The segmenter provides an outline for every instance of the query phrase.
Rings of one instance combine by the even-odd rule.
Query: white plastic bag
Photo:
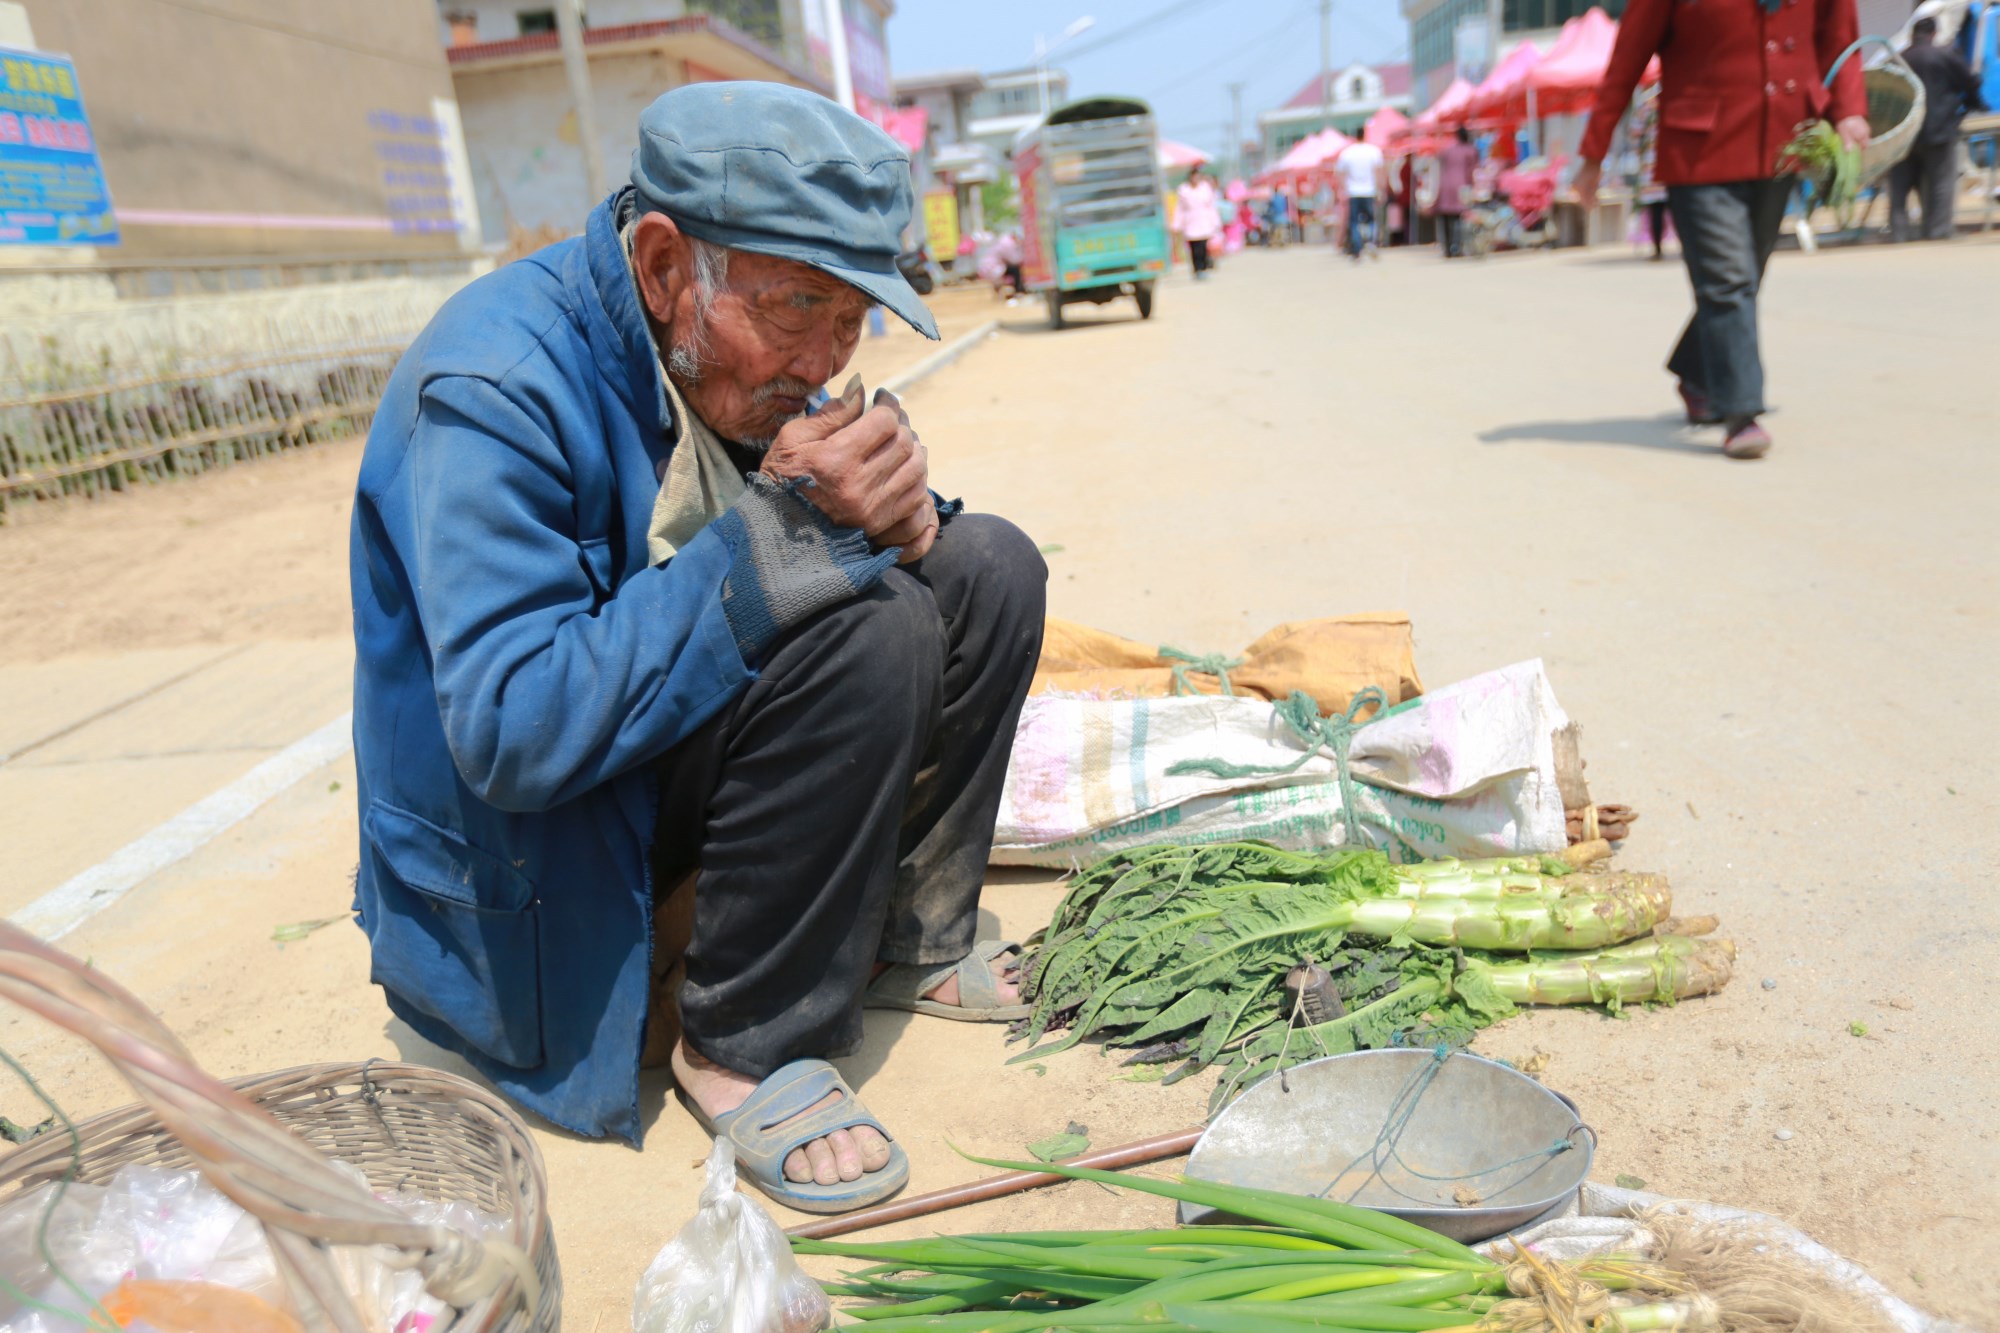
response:
[[[21,1308],[0,1300],[0,1333],[71,1333],[91,1315],[92,1307],[126,1279],[204,1281],[245,1291],[282,1309],[290,1303],[260,1225],[194,1172],[127,1164],[106,1187],[68,1184],[47,1228],[48,1251],[61,1275],[51,1269],[41,1253],[42,1222],[53,1186],[42,1186],[0,1208],[0,1271],[45,1309]]]
[[[814,1333],[830,1324],[831,1310],[825,1293],[799,1269],[782,1232],[754,1201],[737,1192],[734,1150],[727,1138],[715,1140],[696,1214],[654,1258],[635,1288],[633,1319],[634,1333]]]

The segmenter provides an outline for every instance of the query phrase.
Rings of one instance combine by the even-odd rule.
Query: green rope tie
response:
[[[1366,846],[1357,792],[1348,757],[1353,737],[1368,722],[1356,720],[1363,709],[1372,704],[1380,717],[1389,710],[1389,702],[1382,688],[1371,685],[1355,692],[1345,713],[1322,718],[1316,699],[1301,691],[1294,691],[1288,698],[1273,705],[1277,715],[1305,746],[1299,758],[1290,764],[1274,766],[1242,765],[1215,758],[1181,760],[1168,768],[1169,776],[1206,775],[1228,780],[1257,776],[1282,776],[1296,772],[1324,749],[1333,756],[1341,798],[1347,846]]]
[[[1406,1191],[1384,1175],[1384,1168],[1392,1164],[1415,1178],[1437,1184],[1477,1180],[1521,1165],[1528,1168],[1520,1177],[1497,1188],[1489,1187],[1482,1192],[1489,1198],[1500,1197],[1541,1170],[1547,1160],[1577,1147],[1576,1135],[1588,1132],[1595,1149],[1596,1131],[1581,1122],[1546,1146],[1476,1170],[1455,1174],[1433,1174],[1414,1167],[1400,1155],[1400,1140],[1416,1112],[1420,1101],[1446,1062],[1457,1052],[1448,1044],[1438,1043],[1427,1060],[1400,1089],[1374,1141],[1346,1165],[1314,1197],[1326,1198],[1354,1170],[1365,1163],[1372,1168],[1346,1195],[1346,1202],[1355,1202],[1371,1181],[1378,1181],[1393,1193],[1420,1205],[1436,1206],[1436,1200]]]
[[[1175,696],[1200,694],[1188,677],[1193,673],[1205,674],[1217,678],[1223,696],[1235,697],[1228,672],[1243,665],[1243,658],[1230,658],[1218,653],[1197,655],[1169,646],[1160,646],[1158,655],[1172,662],[1171,694]]]

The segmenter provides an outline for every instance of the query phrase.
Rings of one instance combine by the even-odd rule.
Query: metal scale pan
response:
[[[1190,1157],[1186,1174],[1192,1178],[1331,1198],[1376,1208],[1469,1244],[1523,1228],[1569,1203],[1591,1171],[1596,1133],[1582,1122],[1572,1102],[1506,1065],[1461,1052],[1442,1056],[1421,1048],[1356,1052],[1312,1061],[1266,1078],[1236,1098],[1211,1124]],[[1181,1204],[1182,1222],[1224,1221],[1212,1210]]]

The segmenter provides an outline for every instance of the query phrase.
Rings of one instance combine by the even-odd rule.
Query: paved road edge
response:
[[[49,941],[57,940],[118,901],[144,881],[192,853],[250,815],[303,778],[346,754],[352,747],[352,716],[348,712],[298,741],[220,789],[118,850],[105,860],[77,874],[12,915],[13,923]]]
[[[890,377],[880,386],[892,393],[900,394],[937,371],[957,360],[999,329],[999,319],[989,320],[949,343],[909,368]]]

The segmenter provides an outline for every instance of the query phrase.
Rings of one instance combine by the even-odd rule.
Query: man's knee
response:
[[[927,561],[941,553],[951,565],[951,574],[976,580],[981,602],[992,602],[991,613],[1039,623],[1045,611],[1047,566],[1035,542],[1011,522],[993,514],[966,513],[952,519]]]
[[[887,571],[879,583],[847,606],[848,630],[857,651],[850,655],[863,673],[874,673],[879,686],[899,688],[913,682],[933,681],[941,677],[946,644],[939,609],[929,589],[907,572],[898,568]]]

